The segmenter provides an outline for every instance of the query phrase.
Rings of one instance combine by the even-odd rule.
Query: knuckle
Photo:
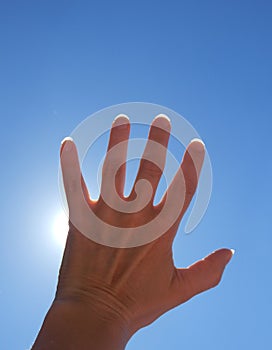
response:
[[[110,173],[110,174],[114,173],[118,172],[117,171],[120,167],[120,159],[116,156],[115,156],[108,159],[106,160],[103,165],[103,171],[106,173]]]
[[[73,193],[77,192],[79,188],[78,181],[76,179],[72,179],[69,183],[68,188],[69,193]]]
[[[195,179],[191,178],[187,178],[186,181],[186,195],[189,196],[193,196],[196,190],[197,185]]]
[[[157,177],[161,175],[162,173],[162,171],[159,166],[150,161],[146,160],[143,165],[143,169],[144,173],[145,174],[152,177]]]
[[[213,281],[212,286],[213,287],[214,287],[218,286],[221,281],[222,276],[220,275],[222,274],[217,274]]]

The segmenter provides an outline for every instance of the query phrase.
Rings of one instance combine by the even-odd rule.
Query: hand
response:
[[[226,265],[232,257],[232,250],[222,248],[187,268],[176,268],[173,263],[172,246],[179,224],[195,192],[205,153],[203,142],[196,140],[190,143],[183,158],[180,168],[159,204],[153,205],[154,196],[163,170],[171,126],[167,118],[160,116],[154,119],[151,126],[147,143],[135,182],[131,194],[124,198],[125,165],[130,126],[128,119],[120,115],[113,123],[107,152],[102,172],[101,195],[96,202],[90,198],[81,173],[76,147],[72,140],[66,140],[62,146],[61,155],[61,162],[64,183],[69,209],[70,227],[59,277],[58,287],[54,304],[75,316],[81,331],[74,333],[74,337],[83,338],[80,349],[123,349],[129,338],[139,329],[149,324],[170,309],[186,301],[195,295],[217,285],[220,280]],[[76,219],[87,220],[84,205],[88,204],[88,208],[104,222],[117,227],[126,228],[129,236],[130,230],[138,227],[157,217],[168,199],[172,206],[171,211],[176,208],[179,196],[184,198],[183,204],[179,209],[179,214],[174,222],[170,222],[169,229],[159,237],[144,245],[128,248],[116,248],[97,243],[83,235],[74,223]],[[104,194],[114,193],[108,184],[115,175],[116,192],[124,202],[124,208],[132,202],[135,207],[135,211],[122,213],[107,205]],[[152,194],[148,203],[142,208],[144,194],[137,191],[137,182],[142,179],[148,180],[152,187]],[[116,327],[116,332],[110,332],[108,343],[103,337],[103,329]],[[97,234],[102,237],[108,233],[101,227]],[[122,147],[115,151],[115,146],[122,142]],[[116,173],[116,164],[123,164]],[[79,199],[83,190],[83,201]],[[185,181],[181,181],[181,171]],[[95,336],[92,327],[96,329]],[[150,161],[150,156],[155,162]]]

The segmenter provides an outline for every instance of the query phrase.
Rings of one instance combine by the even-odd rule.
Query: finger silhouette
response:
[[[157,187],[164,169],[168,143],[170,134],[171,126],[169,119],[163,115],[158,115],[152,122],[150,128],[147,142],[140,163],[139,168],[132,191],[130,196],[133,196],[135,192],[135,186],[138,180],[143,179],[148,180],[152,186],[153,191],[151,200],[153,202],[156,192]]]
[[[124,194],[124,189],[126,173],[126,162],[128,142],[130,127],[129,119],[125,115],[120,115],[116,117],[112,125],[107,152],[104,162],[102,172],[101,193],[112,192],[112,188],[110,188],[112,181],[109,180],[115,177],[115,184],[116,190],[119,196],[123,198]]]
[[[81,172],[77,150],[75,144],[71,138],[67,138],[62,141],[60,155],[61,165],[64,187],[68,204],[69,210],[70,210],[72,206],[77,206],[84,200],[90,202],[90,199],[87,187]]]
[[[166,199],[171,203],[178,203],[177,198],[181,204],[179,214],[177,219],[172,225],[179,225],[179,224],[193,197],[197,187],[198,181],[203,163],[205,154],[205,148],[203,143],[201,140],[195,139],[188,146],[184,154],[182,162],[173,179],[171,183],[162,198],[160,202],[157,206],[158,209],[162,208],[166,201]],[[175,235],[176,232],[173,231]]]

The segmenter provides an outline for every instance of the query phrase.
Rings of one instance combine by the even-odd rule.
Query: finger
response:
[[[165,202],[167,197],[169,196],[168,201],[174,205],[178,202],[182,203],[181,204],[180,213],[175,223],[178,225],[180,221],[188,207],[193,197],[197,187],[198,181],[203,163],[205,154],[205,147],[203,142],[198,139],[194,139],[188,146],[185,152],[181,165],[168,188],[157,207],[159,208],[163,206]]]
[[[179,282],[177,286],[176,295],[180,303],[185,301],[189,299],[195,295],[214,287],[218,285],[221,280],[224,270],[226,266],[231,259],[234,253],[234,250],[226,249],[221,249],[214,252],[203,259],[195,263],[186,269],[177,269],[177,275]]]
[[[153,121],[151,125],[146,146],[141,159],[138,172],[136,177],[132,191],[131,196],[135,193],[135,186],[138,180],[145,179],[149,181],[152,186],[153,191],[152,194],[152,202],[155,196],[157,187],[164,169],[168,143],[170,134],[171,126],[169,118],[163,115],[158,115]]]
[[[83,199],[82,195],[84,196],[85,200],[90,201],[90,199],[86,184],[81,173],[79,161],[76,146],[71,138],[67,138],[63,140],[61,147],[60,154],[62,172],[64,187],[69,208],[70,209],[73,203],[79,203]]]
[[[129,135],[130,129],[130,125],[128,117],[124,115],[118,115],[113,122],[110,134],[109,142],[106,156],[104,162],[102,172],[101,193],[105,193],[102,191],[112,191],[112,189],[107,187],[113,182],[109,180],[115,177],[115,182],[116,190],[120,197],[124,197],[124,189],[126,173],[126,162],[128,142]]]

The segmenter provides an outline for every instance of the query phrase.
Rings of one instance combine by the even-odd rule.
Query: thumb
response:
[[[221,249],[214,252],[203,259],[198,261],[192,265],[187,268],[183,269],[177,269],[177,273],[180,284],[180,289],[179,293],[181,298],[180,302],[183,302],[191,298],[195,295],[214,287],[218,285],[221,280],[224,270],[226,266],[231,259],[234,253],[234,250],[228,249]]]

